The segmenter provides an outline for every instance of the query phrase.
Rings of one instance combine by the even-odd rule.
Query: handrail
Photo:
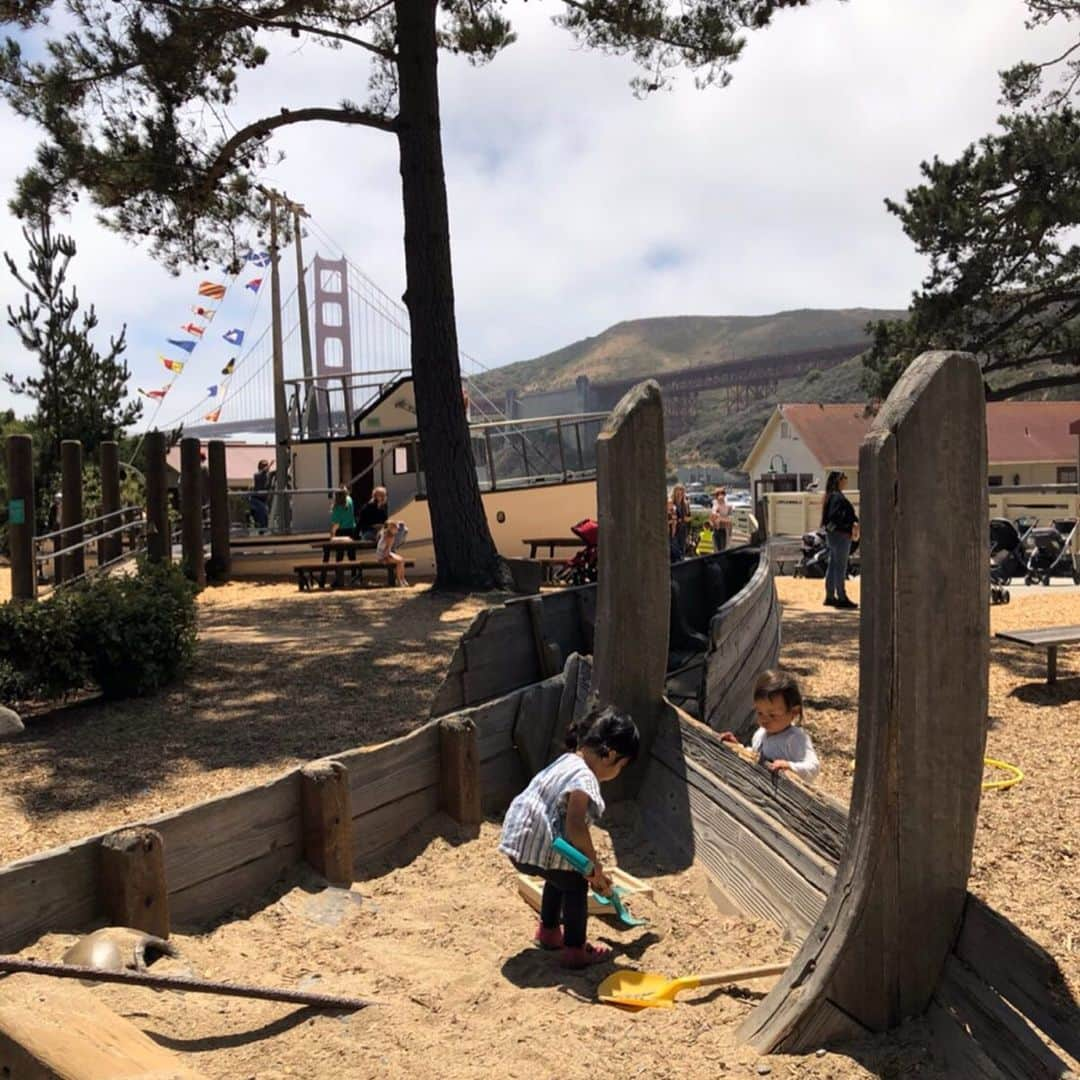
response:
[[[130,529],[144,522],[144,518],[140,517],[108,531],[95,534],[65,548],[47,552],[35,554],[35,561],[39,563],[47,562],[95,544],[102,539]],[[44,536],[36,539],[45,539]]]
[[[358,378],[377,375],[408,375],[408,369],[396,368],[394,369],[378,369],[360,372],[326,374],[296,377],[282,380],[287,385],[296,385],[306,383],[316,384],[320,382],[329,380],[342,381],[348,380],[354,376]],[[358,385],[382,385],[378,382],[373,382],[369,384],[350,384],[350,389]]]
[[[93,518],[85,519],[74,525],[61,528],[48,533],[36,535],[34,539],[38,541],[56,538],[65,533],[75,531],[85,527],[134,510],[141,511],[142,507],[131,505]],[[102,534],[94,534],[95,539]]]

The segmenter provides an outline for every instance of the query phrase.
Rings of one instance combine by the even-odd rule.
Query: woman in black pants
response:
[[[858,533],[858,518],[851,503],[843,493],[847,478],[843,472],[831,472],[828,476],[822,514],[821,525],[825,529],[829,556],[826,578],[826,596],[823,605],[848,610],[855,610],[859,606],[846,596],[846,584],[848,560],[853,539]]]

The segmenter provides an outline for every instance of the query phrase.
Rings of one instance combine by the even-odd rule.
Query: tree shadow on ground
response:
[[[24,735],[0,748],[0,767],[11,780],[9,793],[18,799],[27,817],[36,818],[144,796],[177,775],[260,767],[289,765],[406,734],[424,721],[458,639],[477,609],[477,600],[414,591],[385,605],[362,592],[290,597],[289,604],[260,602],[216,609],[210,604],[200,605],[200,639],[193,668],[174,685],[150,697],[116,702],[93,701],[35,720]],[[229,789],[251,782],[240,774]]]

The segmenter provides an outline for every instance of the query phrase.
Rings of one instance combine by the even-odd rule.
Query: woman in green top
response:
[[[335,491],[330,517],[330,540],[354,540],[356,525],[352,501],[347,492],[347,488],[343,486]],[[351,544],[342,543],[335,551],[335,561],[340,563],[346,550],[350,561],[356,561],[356,548]],[[335,582],[340,583],[340,572]],[[355,569],[352,576],[355,577]]]

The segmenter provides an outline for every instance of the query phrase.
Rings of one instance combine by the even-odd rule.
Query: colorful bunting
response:
[[[223,334],[223,338],[232,345],[239,346],[242,344],[244,337],[244,331],[238,328],[233,328]]]
[[[202,337],[205,328],[192,323],[190,323],[180,327],[183,331],[197,337]]]
[[[245,261],[252,263],[259,267],[266,267],[270,265],[271,259],[269,252],[258,252],[260,253],[250,252],[245,256]]]
[[[263,278],[255,278],[245,284],[245,288],[250,290],[257,294],[262,283]]]
[[[171,387],[167,386],[161,389],[151,390],[148,391],[141,388],[137,388],[139,393],[148,398],[159,400],[163,399]]]
[[[198,342],[193,341],[173,339],[167,339],[167,342],[172,345],[185,351],[190,354],[194,349],[197,343]]]
[[[196,305],[193,305],[191,309],[194,314],[199,317],[204,318],[207,322],[211,321],[217,309],[211,309]]]
[[[224,377],[232,374],[235,368],[236,363],[236,359],[234,358],[229,360],[225,367],[222,369],[221,373]]]
[[[165,368],[168,370],[178,374],[183,370],[184,366],[183,362],[173,360],[163,356],[160,357],[160,358]]]
[[[198,294],[211,299],[220,300],[224,298],[226,291],[226,286],[216,283],[205,281],[200,283],[198,290]]]
[[[210,422],[217,422],[220,416],[221,409],[220,407],[207,414],[205,414],[204,419]]]
[[[216,397],[218,393],[219,388],[220,387],[216,384],[207,388],[207,397]]]

